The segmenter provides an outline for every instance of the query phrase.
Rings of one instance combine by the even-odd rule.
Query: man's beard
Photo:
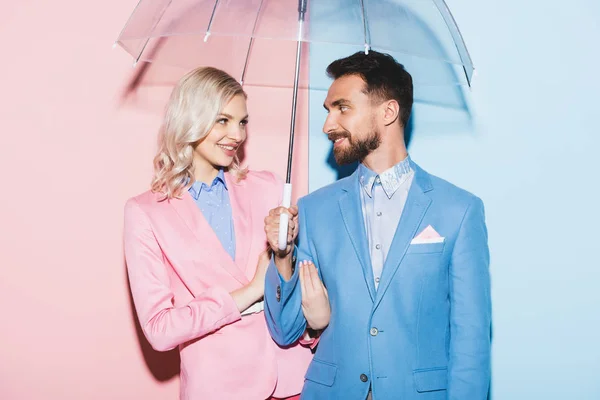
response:
[[[334,157],[338,165],[347,165],[359,161],[361,161],[373,151],[378,148],[381,143],[381,137],[378,131],[374,130],[365,138],[358,140],[351,137],[350,133],[346,131],[340,132],[334,132],[328,135],[329,140],[334,141],[340,138],[345,138],[348,142],[348,146],[345,148],[338,148],[334,147]]]

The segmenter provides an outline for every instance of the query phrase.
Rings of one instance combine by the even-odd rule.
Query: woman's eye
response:
[[[248,120],[242,120],[240,123],[241,126],[246,126],[248,124]]]
[[[222,119],[217,120],[217,123],[223,125],[225,125],[227,123],[227,119],[226,118],[222,118]]]

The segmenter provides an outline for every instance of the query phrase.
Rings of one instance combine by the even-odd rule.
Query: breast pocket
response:
[[[419,254],[438,253],[442,253],[444,249],[445,245],[445,240],[444,242],[434,243],[423,243],[411,244],[407,250],[407,254]]]

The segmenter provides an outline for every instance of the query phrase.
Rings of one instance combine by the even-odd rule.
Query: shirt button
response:
[[[378,332],[378,329],[376,327],[372,327],[370,330],[371,337],[372,336],[377,336]]]
[[[278,285],[276,289],[276,300],[279,302],[281,298],[281,287]]]
[[[382,214],[381,210],[380,212],[379,210],[376,214],[377,216],[381,216]]]
[[[380,277],[376,277],[375,280],[376,283],[379,283],[380,281]]]
[[[363,382],[367,382],[368,380],[368,379],[367,375],[363,374],[360,375],[360,380]]]
[[[375,247],[377,247],[375,248],[379,250],[381,247],[380,243],[379,245],[378,243]]]

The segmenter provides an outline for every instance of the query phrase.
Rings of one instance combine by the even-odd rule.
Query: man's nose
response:
[[[329,134],[329,133],[334,131],[337,130],[338,126],[337,122],[335,118],[332,114],[328,114],[323,127],[323,131],[325,134]]]

